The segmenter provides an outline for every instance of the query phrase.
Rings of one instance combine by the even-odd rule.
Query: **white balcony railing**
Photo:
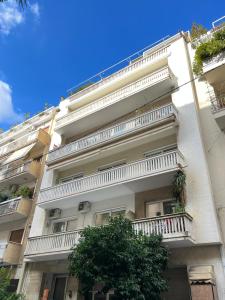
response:
[[[119,167],[114,168],[106,171],[99,172],[90,176],[88,176],[65,183],[54,186],[40,191],[39,199],[39,203],[41,203],[57,199],[64,197],[68,197],[74,195],[84,192],[86,192],[113,185],[123,183],[137,179],[143,177],[151,176],[151,175],[169,171],[169,170],[177,168],[178,163],[182,163],[182,156],[178,150],[173,151],[162,154]]]
[[[19,202],[21,199],[21,197],[17,197],[19,198],[16,198],[0,203],[0,217],[14,212],[17,210]]]
[[[86,105],[58,119],[56,123],[56,128],[62,127],[72,122],[79,120],[88,115],[103,109],[110,105],[120,101],[125,98],[156,84],[168,78],[172,78],[172,74],[170,73],[169,68],[166,67],[156,72],[146,76],[120,89]]]
[[[203,43],[205,43],[209,41],[213,38],[214,33],[215,33],[224,29],[225,27],[225,26],[219,26],[221,27],[215,28],[202,35],[198,38],[197,38],[192,41],[192,45],[195,47],[197,47]]]
[[[17,175],[26,171],[29,165],[29,163],[25,163],[17,166],[13,166],[11,167],[7,165],[2,167],[0,170],[0,181]]]
[[[225,94],[222,95],[213,97],[212,99],[211,97],[211,104],[212,112],[215,113],[219,112],[220,111],[225,109]]]
[[[146,235],[149,236],[153,234],[162,235],[164,240],[191,237],[192,233],[192,217],[186,213],[179,213],[181,214],[176,214],[153,218],[142,219],[133,222],[133,227],[136,232],[141,232]],[[44,254],[62,251],[70,251],[72,247],[78,245],[80,237],[80,232],[78,229],[77,231],[65,232],[63,233],[47,235],[29,238],[25,254],[26,256]]]
[[[34,132],[17,139],[17,140],[11,142],[1,147],[0,148],[0,157],[6,154],[7,154],[32,143],[35,142],[36,139],[39,132],[40,131],[35,131],[37,132]]]
[[[86,82],[87,86],[87,87],[77,92],[76,93],[76,89],[73,89],[69,91],[71,94],[70,99],[71,97],[71,101],[77,99],[83,95],[88,93],[98,88],[123,76],[124,75],[131,73],[131,72],[140,68],[150,63],[153,63],[158,60],[163,58],[164,57],[168,56],[169,52],[169,46],[167,46],[147,55],[143,56],[142,56],[135,61],[130,63],[129,65],[123,68],[104,78],[102,78],[102,74],[104,76],[104,72],[101,74],[98,74],[98,77],[99,81],[92,83],[88,85],[89,82],[92,81],[92,77],[89,81],[81,83],[84,85]],[[79,89],[79,86],[76,87]],[[128,59],[126,62],[129,61]]]
[[[35,161],[28,161],[24,163],[16,165],[12,164],[12,166],[10,163],[2,166],[0,169],[0,181],[6,180],[7,179],[24,173],[28,173],[36,177],[38,175],[40,163],[39,162],[34,160]]]
[[[98,145],[129,134],[155,124],[156,123],[173,115],[176,116],[176,110],[172,103],[167,105],[163,106],[128,120],[90,135],[76,141],[54,150],[49,153],[47,162],[50,163],[56,160],[63,158],[72,154],[75,154],[97,145]]]

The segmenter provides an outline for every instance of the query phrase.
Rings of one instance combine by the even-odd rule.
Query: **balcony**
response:
[[[167,57],[170,55],[169,46],[159,48],[159,49],[153,52],[152,49],[145,51],[142,55],[138,54],[138,57],[131,57],[113,66],[114,68],[109,68],[93,77],[88,81],[82,83],[83,87],[86,83],[86,87],[79,90],[79,86],[77,86],[78,91],[72,89],[69,91],[71,95],[69,98],[71,103],[70,105],[76,105],[76,100],[80,100],[86,98],[91,98],[91,100],[101,97],[106,94],[123,86],[142,77],[151,72],[162,67],[167,63]],[[121,69],[117,68],[122,66],[122,63],[129,64]],[[105,73],[112,73],[104,79]]]
[[[118,167],[109,170],[96,173],[92,175],[54,186],[40,191],[38,202],[39,206],[47,209],[56,207],[61,208],[72,207],[80,201],[97,201],[109,198],[113,195],[116,197],[127,194],[132,194],[138,192],[171,184],[174,173],[178,170],[180,164],[183,165],[183,158],[179,151],[175,150],[158,155]]]
[[[192,234],[192,217],[186,213],[182,213],[178,214],[175,214],[152,218],[148,218],[134,221],[133,226],[135,232],[142,232],[149,237],[152,234],[159,234],[163,236],[163,242],[172,248],[177,247],[181,247],[190,246],[194,244]],[[79,243],[80,233],[79,229],[78,231],[65,232],[63,233],[47,235],[29,238],[26,250],[25,255],[26,260],[34,261],[45,260],[65,259],[71,251],[71,248]]]
[[[49,153],[47,161],[48,165],[83,152],[87,150],[107,144],[124,137],[129,136],[133,134],[138,133],[143,130],[154,128],[163,124],[170,121],[174,122],[176,118],[177,113],[175,108],[173,104],[169,104],[153,110],[126,121],[105,129],[97,132],[64,146]]]
[[[39,176],[40,170],[40,162],[34,161],[29,161],[27,162],[19,165],[13,166],[7,165],[3,166],[0,170],[0,186],[1,188],[6,186],[6,187],[10,184],[15,184],[22,185],[22,184],[30,182],[34,180]]]
[[[160,95],[170,91],[175,84],[175,80],[168,68],[167,67],[150,74],[105,96],[81,107],[65,115],[57,120],[55,130],[61,134],[63,134],[68,137],[106,124],[150,102]]]
[[[35,128],[37,128],[45,124],[51,120],[54,109],[53,107],[50,108],[42,112],[19,124],[11,128],[11,129],[0,134],[0,145],[3,145],[13,140],[11,139],[17,139],[24,135],[27,132],[34,132]]]
[[[41,129],[40,129],[35,132],[28,134],[17,139],[16,140],[9,143],[0,147],[0,157],[1,157],[7,154],[7,155],[13,152],[30,144],[35,144],[34,146],[35,148],[42,147],[49,144],[50,142],[50,138],[49,134],[45,131]]]
[[[13,199],[0,203],[0,224],[10,222],[15,221],[28,217],[29,213],[31,209],[32,204],[32,200],[23,198],[22,197],[18,197],[18,198]]]
[[[22,245],[17,243],[9,242],[5,244],[0,244],[0,265],[5,265],[3,266],[12,265],[17,265],[19,262],[20,257],[21,253]]]
[[[225,130],[225,95],[220,95],[222,96],[216,96],[211,99],[211,106],[213,115],[218,125],[221,129],[221,130]]]
[[[225,73],[225,52],[221,52],[221,53],[203,62],[203,72],[207,80],[210,84],[213,84],[225,80],[224,71]]]

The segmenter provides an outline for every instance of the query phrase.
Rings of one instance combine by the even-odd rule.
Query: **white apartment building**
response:
[[[224,207],[225,191],[225,159],[224,155],[225,145],[224,131],[225,119],[225,112],[220,105],[213,111],[208,91],[214,92],[213,99],[217,99],[218,94],[215,86],[225,80],[223,60],[204,71],[203,78],[194,79],[192,64],[194,53],[189,34],[182,32],[163,41],[131,58],[126,66],[80,90],[72,91],[70,96],[60,103],[49,154],[25,255],[24,275],[21,279],[21,290],[26,296],[26,300],[56,300],[83,299],[78,292],[80,282],[68,275],[68,255],[72,246],[79,242],[79,232],[87,225],[94,226],[107,223],[107,217],[122,214],[132,219],[135,230],[141,230],[148,235],[154,232],[163,234],[163,243],[170,248],[169,270],[166,275],[169,281],[169,290],[163,297],[168,300],[197,300],[225,299],[225,289],[223,241],[225,237],[225,211]],[[184,170],[186,177],[186,199],[185,212],[177,211],[172,191],[173,177],[180,168]],[[92,299],[116,299],[112,294],[103,298],[93,292]]]
[[[52,119],[55,113],[55,108],[50,108],[27,120],[13,127],[9,130],[0,134],[0,267],[10,268],[12,273],[11,290],[16,290],[23,271],[23,255],[25,248],[35,205],[36,196],[38,192],[43,171],[44,159],[43,154],[48,151],[50,143],[50,135],[52,128]]]

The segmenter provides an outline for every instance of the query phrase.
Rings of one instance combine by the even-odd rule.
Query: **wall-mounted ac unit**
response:
[[[80,202],[78,207],[78,211],[81,213],[86,213],[90,211],[91,207],[91,203],[88,201],[82,201],[84,202]]]
[[[62,213],[61,209],[57,208],[49,210],[49,219],[53,219],[58,218],[61,216],[61,211]]]

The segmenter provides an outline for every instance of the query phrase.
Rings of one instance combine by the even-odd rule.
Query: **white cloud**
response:
[[[40,16],[40,8],[38,3],[37,2],[29,5],[31,11],[34,15],[35,17],[39,18]]]
[[[9,35],[12,30],[17,26],[25,22],[27,13],[28,14],[32,14],[36,19],[39,19],[40,15],[40,9],[39,5],[36,1],[32,4],[28,3],[28,6],[23,9],[25,10],[23,10],[18,6],[18,2],[14,0],[9,0],[5,2],[0,4],[0,34],[7,35]]]
[[[5,34],[3,35],[8,35],[13,28],[20,24],[24,22],[24,17],[22,13],[23,12],[19,10],[17,2],[14,0],[9,0],[4,3],[1,3],[0,8],[0,33]]]
[[[11,88],[7,83],[0,80],[0,123],[8,124],[12,124],[17,122],[21,122],[23,119],[23,118],[22,114],[19,114],[14,110],[12,100],[12,92]]]

